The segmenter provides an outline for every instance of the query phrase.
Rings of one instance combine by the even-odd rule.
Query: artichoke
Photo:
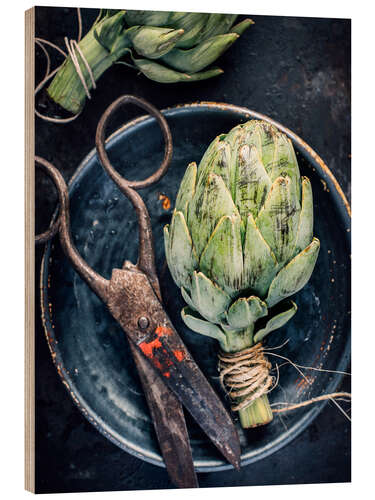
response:
[[[162,83],[191,82],[211,78],[224,72],[221,68],[208,68],[220,55],[228,49],[254,21],[246,19],[234,26],[237,15],[175,12],[107,10],[102,12],[85,37],[80,41],[77,57],[82,74],[89,92],[100,75],[117,61],[133,66],[150,79]],[[61,106],[72,113],[81,112],[88,94],[69,55],[57,73],[47,90],[50,97]],[[130,56],[132,64],[118,60],[126,55]],[[93,78],[89,74],[85,60],[91,69]]]
[[[294,301],[285,299],[300,290],[310,278],[318,256],[320,243],[313,235],[313,201],[311,185],[307,177],[301,177],[295,153],[290,139],[271,124],[264,121],[252,120],[234,127],[228,134],[219,135],[210,145],[202,158],[198,168],[195,162],[189,165],[179,188],[171,223],[164,228],[165,252],[171,274],[187,305],[182,311],[182,317],[187,326],[194,331],[217,339],[223,352],[234,353],[259,343],[272,331],[284,325],[298,311]],[[238,413],[243,427],[260,425],[273,419],[267,396],[263,395]]]

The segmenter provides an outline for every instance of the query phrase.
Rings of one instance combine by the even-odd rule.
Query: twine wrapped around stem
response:
[[[80,8],[76,8],[77,12],[78,31],[77,40],[71,39],[64,37],[67,53],[55,44],[45,39],[36,37],[35,42],[42,50],[46,58],[47,64],[45,74],[43,78],[36,87],[34,91],[35,96],[42,90],[48,81],[52,79],[65,63],[67,58],[69,57],[81,83],[87,98],[91,99],[90,87],[96,90],[96,83],[93,71],[79,45],[82,37],[82,18]],[[76,119],[82,113],[80,111],[67,118],[58,118],[46,116],[35,109],[35,114],[40,118],[49,122],[61,124],[68,123]],[[64,56],[64,62],[51,71],[51,59],[45,45],[50,46]],[[87,82],[83,72],[83,67],[87,72]],[[100,13],[93,25],[95,25],[101,15]]]
[[[92,98],[83,75],[81,69],[76,53],[77,50],[88,72],[93,88],[96,88],[96,84],[90,67],[84,55],[77,44],[81,41],[82,33],[82,18],[80,8],[77,8],[78,33],[77,40],[70,40],[70,42],[66,36],[64,39],[68,53],[66,53],[59,47],[55,44],[47,40],[40,38],[35,38],[35,42],[42,50],[46,58],[47,64],[45,74],[43,78],[36,87],[34,91],[35,97],[45,85],[58,71],[63,66],[64,62],[51,71],[51,59],[49,54],[44,45],[48,45],[57,51],[66,58],[70,56],[88,98]],[[68,123],[75,120],[81,113],[81,111],[68,118],[57,118],[46,116],[35,109],[35,113],[37,116],[45,121],[61,124]]]
[[[273,383],[273,378],[270,374],[271,363],[267,359],[264,354],[264,349],[261,343],[258,343],[251,347],[235,353],[228,353],[221,351],[218,356],[219,360],[220,381],[235,404],[231,406],[233,411],[238,411],[247,407],[255,400],[268,392]]]
[[[270,349],[265,349],[260,342],[253,346],[240,351],[236,353],[228,353],[221,351],[218,356],[219,360],[220,381],[224,389],[234,403],[231,410],[236,411],[249,407],[252,402],[271,391],[277,384],[269,373],[271,365],[264,353],[275,356],[280,357],[288,362],[303,374],[299,368],[314,370],[323,372],[338,373],[346,375],[350,375],[350,373],[339,371],[322,369],[297,365],[287,358],[270,352]],[[272,413],[282,413],[292,411],[309,405],[327,400],[331,400],[339,409],[350,422],[352,420],[336,401],[341,399],[347,401],[351,399],[351,394],[346,392],[335,392],[337,393],[324,394],[299,403],[292,404],[286,403],[276,403],[270,406],[286,404],[285,408],[272,408]]]

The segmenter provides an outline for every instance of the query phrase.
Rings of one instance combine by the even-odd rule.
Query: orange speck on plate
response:
[[[159,195],[159,200],[162,201],[162,206],[164,210],[169,210],[171,206],[171,204],[170,200],[166,195],[162,194]]]

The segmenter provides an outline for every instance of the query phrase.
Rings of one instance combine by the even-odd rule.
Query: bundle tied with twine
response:
[[[271,364],[264,354],[266,353],[278,357],[288,362],[299,372],[310,386],[309,381],[300,369],[315,370],[313,371],[350,375],[350,373],[345,372],[298,365],[287,358],[283,356],[270,352],[270,349],[265,349],[260,341],[259,343],[235,353],[228,353],[221,350],[218,355],[219,361],[219,378],[223,388],[232,401],[232,411],[238,411],[248,407],[257,399],[273,390],[278,384],[278,379],[270,375]],[[350,422],[352,420],[345,410],[338,404],[336,400],[348,401],[351,399],[351,394],[346,392],[334,392],[336,393],[324,394],[295,404],[283,403],[285,402],[275,403],[276,406],[285,405],[285,408],[273,408],[272,413],[283,413],[305,407],[315,403],[327,400],[331,400]]]
[[[271,363],[267,359],[264,354],[264,349],[261,342],[251,347],[235,353],[226,353],[222,351],[219,354],[219,363],[220,379],[221,383],[234,403],[232,407],[232,411],[238,411],[247,407],[256,399],[267,393],[273,384],[273,378],[270,374]]]
[[[35,37],[35,42],[42,50],[47,60],[47,69],[44,77],[37,87],[35,94],[53,77],[47,89],[47,93],[51,101],[73,115],[68,118],[50,117],[37,113],[40,118],[55,123],[67,123],[77,118],[82,111],[86,100],[91,98],[91,89],[96,89],[96,82],[106,70],[115,64],[125,65],[134,69],[152,81],[165,84],[184,82],[194,82],[214,77],[223,73],[223,69],[211,66],[254,22],[250,19],[245,19],[234,25],[237,15],[178,12],[170,11],[136,11],[119,9],[101,9],[96,19],[82,39],[82,21],[80,9],[77,7],[78,31],[77,40],[64,38],[67,52],[48,40]],[[64,56],[64,62],[52,71],[48,47],[52,48]]]
[[[44,76],[35,88],[34,93],[35,96],[42,90],[48,81],[52,79],[64,64],[66,60],[51,71],[51,58],[45,46],[48,46],[54,49],[66,59],[69,55],[76,72],[88,99],[91,99],[90,87],[96,89],[96,82],[91,68],[88,62],[79,46],[82,36],[82,18],[80,8],[76,8],[77,12],[78,31],[77,40],[64,38],[67,53],[55,44],[49,41],[39,37],[35,37],[35,42],[42,50],[47,62]],[[68,123],[74,121],[82,113],[80,111],[67,118],[57,118],[44,115],[35,109],[35,114],[40,118],[45,121],[53,123],[62,124]],[[80,65],[79,58],[82,62],[83,66],[88,73],[89,81],[86,80]],[[94,23],[95,25],[101,14],[101,12]]]

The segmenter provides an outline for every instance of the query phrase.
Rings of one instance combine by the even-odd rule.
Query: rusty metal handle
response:
[[[146,273],[156,293],[160,298],[160,292],[155,263],[151,222],[147,208],[141,197],[135,190],[147,187],[158,181],[166,172],[169,166],[172,156],[173,149],[171,132],[164,116],[152,105],[143,99],[130,95],[124,95],[117,99],[106,109],[101,118],[98,125],[96,135],[96,145],[98,156],[103,167],[122,192],[131,202],[136,210],[139,227],[139,246],[138,261],[137,265],[139,269]],[[120,107],[127,104],[133,104],[145,110],[156,119],[160,126],[165,140],[165,147],[164,158],[158,170],[146,179],[138,181],[130,181],[120,175],[113,167],[108,157],[105,147],[105,136],[107,123],[111,115]]]
[[[64,179],[61,180],[61,175],[59,171],[51,164],[46,160],[40,157],[36,156],[35,159],[35,163],[40,166],[45,173],[52,179],[55,185],[56,189],[58,184],[62,182],[65,183]],[[35,244],[43,244],[47,242],[55,236],[59,230],[60,220],[60,215],[58,215],[56,219],[48,229],[42,233],[35,235]],[[58,189],[58,195],[60,200],[60,192]]]
[[[51,225],[49,229],[48,229],[44,232],[37,235],[35,235],[35,244],[43,244],[47,242],[54,237],[57,233],[59,229],[59,225],[60,223],[59,216],[55,222]]]
[[[57,219],[51,227],[45,232],[35,237],[35,241],[39,243],[48,241],[59,231],[60,241],[65,254],[69,257],[75,269],[101,299],[106,303],[108,298],[108,285],[109,281],[104,278],[93,270],[82,257],[77,250],[71,239],[70,230],[69,201],[68,189],[64,179],[59,171],[48,161],[40,157],[36,156],[34,160],[53,181],[58,192],[59,202],[59,214]]]
[[[167,122],[165,118],[158,109],[144,99],[131,95],[123,95],[113,102],[104,112],[98,124],[96,135],[96,146],[99,158],[104,168],[121,190],[124,188],[124,193],[127,197],[126,193],[128,188],[141,189],[149,186],[157,182],[166,172],[169,166],[172,156],[173,151],[172,136]],[[163,161],[157,171],[147,178],[143,180],[134,181],[130,181],[120,175],[113,167],[108,157],[105,147],[105,134],[108,121],[111,115],[122,106],[128,104],[133,104],[143,109],[156,119],[159,124],[162,131],[165,142],[165,148]]]

